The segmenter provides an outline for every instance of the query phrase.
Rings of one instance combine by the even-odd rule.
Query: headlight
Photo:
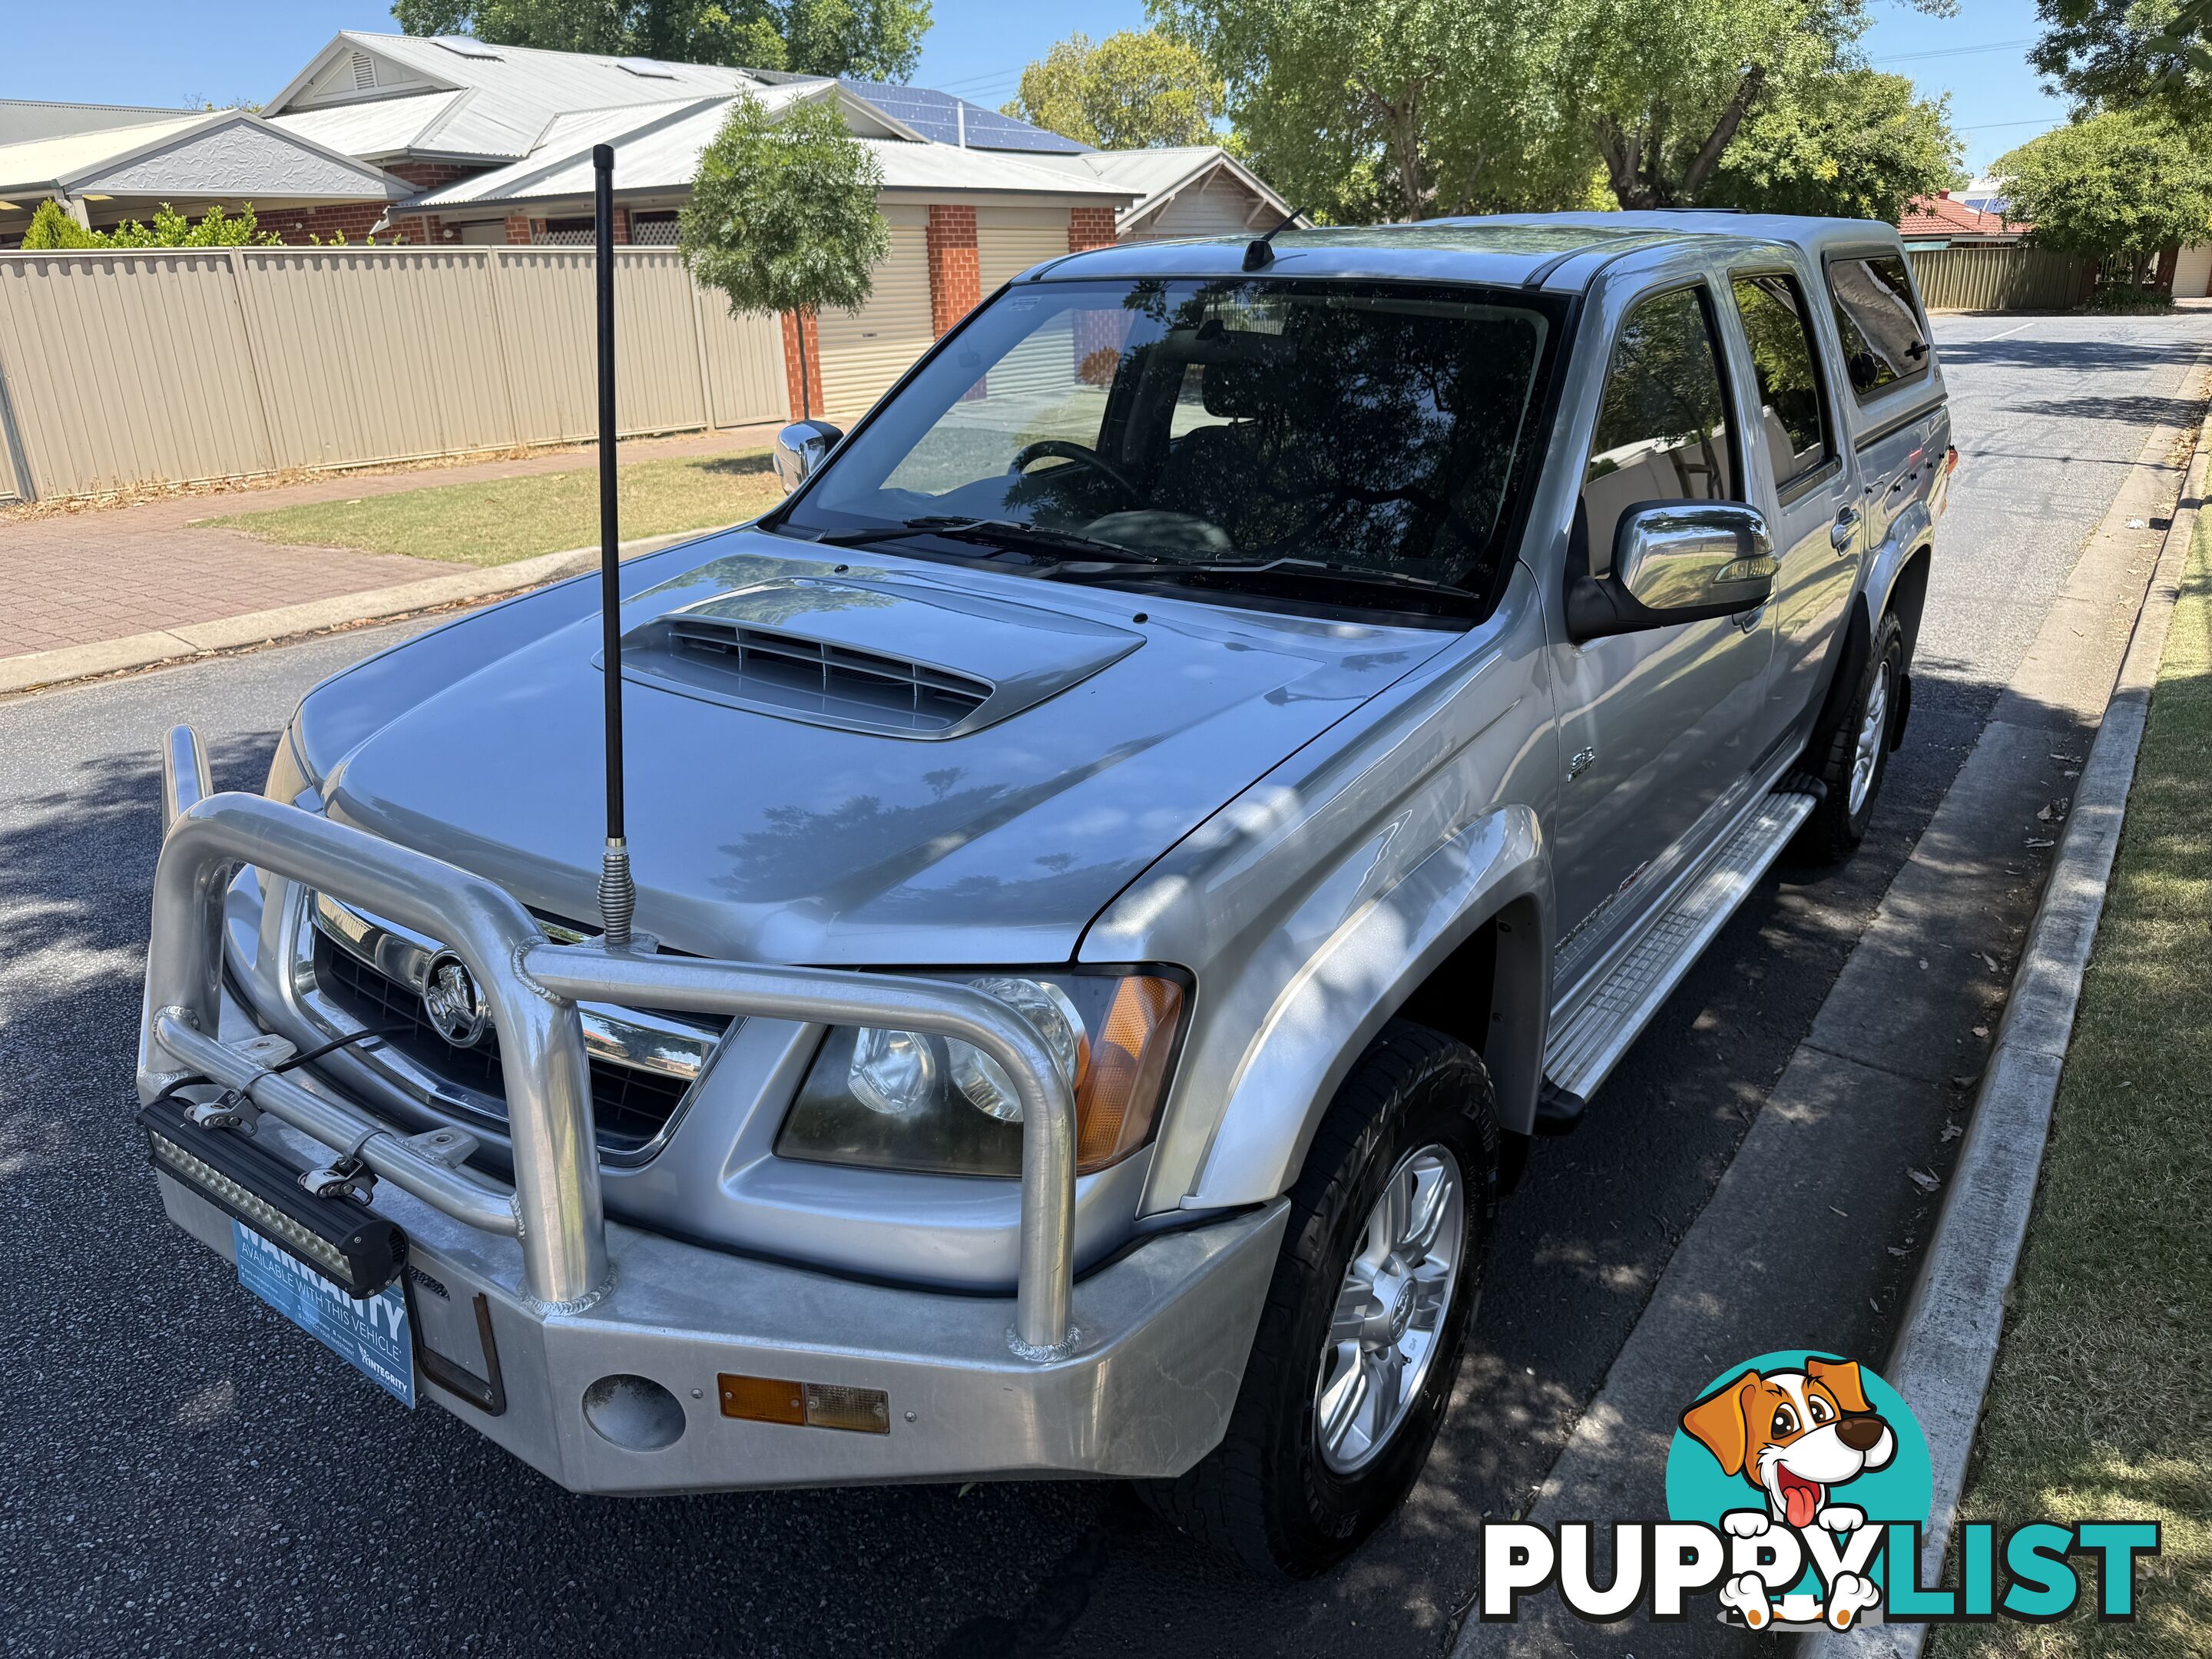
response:
[[[317,784],[310,775],[300,753],[298,740],[293,725],[288,723],[277,743],[264,790],[265,798],[320,812],[322,805]]]
[[[908,1031],[835,1027],[822,1043],[777,1139],[778,1155],[804,1160],[944,1173],[1009,1176],[1019,1174],[1022,1107],[1011,1080],[997,1063],[968,1043]],[[1006,1004],[1031,1024],[1074,1091],[1078,1120],[1078,1170],[1084,1174],[1114,1164],[1144,1145],[1152,1133],[1180,1024],[1184,994],[1178,982],[1155,974],[981,975],[966,982]]]

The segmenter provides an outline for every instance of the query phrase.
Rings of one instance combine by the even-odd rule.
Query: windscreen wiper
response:
[[[1257,574],[1415,592],[1438,599],[1455,609],[1476,607],[1480,601],[1467,590],[1403,573],[1294,557],[1261,560],[1194,562],[1137,560],[1063,562],[1040,574],[1046,580],[1106,583],[1127,579],[1167,582]]]
[[[903,520],[902,524],[825,532],[815,538],[819,544],[836,546],[858,546],[914,536],[927,535],[989,544],[1010,544],[1018,548],[1095,555],[1124,556],[1127,550],[1117,544],[1045,526],[1009,520],[961,516],[927,516]]]

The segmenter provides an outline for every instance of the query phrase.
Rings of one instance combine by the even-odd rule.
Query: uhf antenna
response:
[[[623,733],[619,546],[616,428],[614,267],[612,227],[613,148],[605,143],[593,146],[598,395],[605,781],[605,839],[598,895],[605,950],[623,951],[630,948],[635,897],[625,833]]]

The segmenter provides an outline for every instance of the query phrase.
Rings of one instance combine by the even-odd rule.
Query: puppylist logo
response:
[[[2134,1618],[2136,1557],[2159,1553],[2160,1527],[2154,1522],[2028,1522],[2005,1532],[1978,1522],[1960,1530],[1958,1585],[1927,1589],[1917,1577],[1923,1534],[1933,1504],[1932,1468],[1923,1432],[1901,1396],[1876,1374],[1855,1362],[1797,1349],[1762,1355],[1719,1375],[1682,1411],[1666,1468],[1666,1522],[1613,1522],[1601,1560],[1594,1522],[1492,1522],[1483,1528],[1480,1617],[1492,1623],[1517,1620],[1526,1595],[1554,1591],[1576,1614],[1595,1622],[1644,1614],[1667,1622],[1687,1619],[1690,1597],[1712,1595],[1719,1620],[1757,1630],[1848,1629],[1878,1612],[1884,1622],[2054,1620],[2093,1597],[2102,1620]],[[2075,1559],[2094,1557],[2097,1588],[2087,1591]]]

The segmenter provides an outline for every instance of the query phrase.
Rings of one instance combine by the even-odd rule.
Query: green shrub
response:
[[[2103,313],[2138,313],[2169,312],[2174,308],[2171,290],[2154,283],[2136,283],[2122,281],[2100,283],[2081,307],[2087,312]]]
[[[113,247],[198,247],[276,244],[282,240],[276,233],[260,231],[252,205],[246,204],[236,217],[228,216],[220,206],[214,206],[196,224],[166,203],[155,212],[151,227],[131,220],[109,233],[91,231],[78,224],[51,198],[36,210],[21,246],[28,250]]]

